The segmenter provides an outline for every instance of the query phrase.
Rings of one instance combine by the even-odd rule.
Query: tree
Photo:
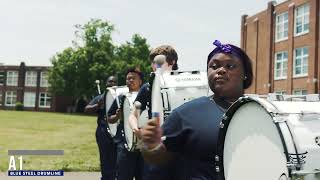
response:
[[[75,30],[76,39],[72,42],[73,46],[65,49],[61,52],[56,54],[51,60],[53,66],[49,72],[49,82],[51,85],[50,90],[53,94],[73,97],[74,103],[81,98],[89,99],[97,93],[95,82],[97,79],[101,81],[102,89],[104,89],[105,81],[106,78],[111,75],[117,74],[121,84],[125,84],[124,77],[124,73],[128,67],[136,67],[141,69],[144,73],[149,74],[151,70],[148,58],[149,52],[149,46],[146,39],[135,33],[132,38],[132,42],[127,42],[119,46],[115,46],[112,40],[112,34],[115,30],[113,25],[107,21],[103,21],[98,19],[93,19],[84,25],[76,25],[76,32]]]
[[[133,42],[127,42],[124,44],[118,47],[116,51],[116,61],[113,61],[111,67],[116,67],[119,81],[122,84],[126,83],[125,82],[125,78],[123,75],[129,67],[140,69],[145,75],[145,81],[148,81],[148,78],[151,71],[151,67],[149,59],[149,54],[150,52],[148,44],[146,39],[137,34],[134,34],[131,40]]]

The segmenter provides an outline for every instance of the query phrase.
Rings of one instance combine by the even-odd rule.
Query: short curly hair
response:
[[[177,52],[175,50],[172,46],[168,45],[163,45],[151,50],[149,57],[149,59],[152,63],[155,57],[155,56],[160,55],[164,55],[166,56],[166,60],[169,65],[173,65],[172,68],[172,70],[177,70],[178,68],[178,63],[177,65],[178,57]],[[175,61],[175,64],[172,63]]]

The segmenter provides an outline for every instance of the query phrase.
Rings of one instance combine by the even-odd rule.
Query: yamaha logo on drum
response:
[[[198,77],[187,77],[183,78],[175,78],[175,81],[179,82],[182,81],[198,81],[202,80]]]
[[[317,136],[315,139],[315,143],[319,146],[320,146],[320,136]]]

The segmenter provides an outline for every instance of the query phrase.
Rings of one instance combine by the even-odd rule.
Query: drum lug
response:
[[[224,123],[222,122],[220,122],[220,129],[223,129],[224,127]]]
[[[215,169],[218,174],[220,171],[220,167],[219,166],[215,166]]]
[[[215,157],[215,161],[218,162],[219,162],[219,156],[217,154]]]

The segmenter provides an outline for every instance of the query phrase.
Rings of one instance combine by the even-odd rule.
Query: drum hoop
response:
[[[250,102],[254,102],[256,103],[263,108],[268,112],[270,116],[274,117],[274,113],[275,114],[279,113],[279,110],[270,102],[269,102],[272,106],[268,107],[257,98],[245,96],[246,97],[240,97],[236,102],[232,104],[224,115],[220,123],[220,126],[218,134],[216,154],[215,159],[215,163],[216,171],[221,179],[221,180],[225,180],[224,167],[224,159],[223,161],[224,153],[224,144],[227,131],[228,128],[232,118],[235,113],[241,106]],[[287,149],[288,149],[284,139],[284,136],[279,125],[279,123],[275,123],[278,132],[285,152],[284,152],[286,156],[287,162],[289,162],[289,154]],[[288,167],[289,177],[293,176],[292,175],[292,170]],[[290,131],[289,127],[288,128]]]
[[[133,132],[131,133],[133,134],[132,139],[132,147],[129,147],[129,145],[127,141],[127,137],[125,131],[125,126],[124,121],[125,123],[124,116],[124,110],[123,106],[126,99],[128,99],[130,106],[134,106],[130,104],[130,102],[129,98],[125,95],[124,95],[121,101],[122,101],[122,117],[121,122],[123,125],[122,138],[123,136],[124,144],[125,147],[128,151],[132,152],[137,150],[137,138]]]
[[[108,118],[107,111],[108,111],[106,107],[106,100],[107,94],[109,90],[108,87],[107,89],[104,93],[103,100],[105,106],[104,113],[104,120],[106,121],[106,125],[107,133],[109,136],[110,137],[112,138],[116,135],[112,135],[110,125],[111,123],[108,122]]]

